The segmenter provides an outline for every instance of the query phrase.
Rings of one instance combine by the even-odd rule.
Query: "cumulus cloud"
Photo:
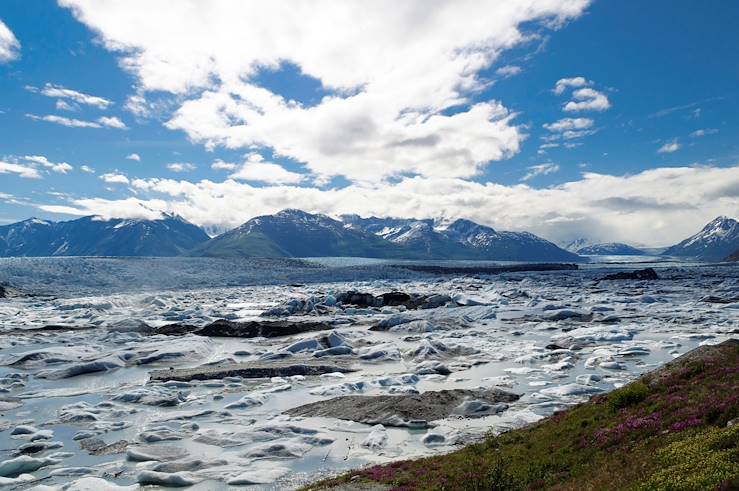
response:
[[[554,88],[554,93],[558,95],[564,94],[562,93],[569,88],[575,88],[587,86],[591,84],[588,80],[581,76],[576,77],[568,78],[563,78],[557,81]]]
[[[126,129],[126,125],[117,117],[101,117],[94,121],[84,120],[55,115],[48,115],[42,116],[31,114],[26,114],[27,117],[33,120],[44,121],[68,127],[77,128],[104,128]]]
[[[496,74],[503,77],[509,77],[514,76],[522,72],[522,68],[520,66],[512,65],[506,65],[501,67],[496,70]]]
[[[60,85],[46,83],[41,89],[33,86],[26,86],[26,90],[32,92],[41,94],[48,97],[60,99],[66,99],[74,102],[80,104],[93,106],[99,109],[105,109],[114,103],[104,98],[87,94],[71,89],[66,88]]]
[[[564,107],[564,111],[572,112],[587,111],[604,111],[610,108],[611,106],[610,102],[605,94],[588,87],[574,90],[572,96],[574,100],[567,102]]]
[[[543,125],[544,128],[551,132],[563,132],[573,130],[583,130],[591,128],[594,126],[594,120],[587,118],[563,118],[555,122]]]
[[[235,163],[226,162],[222,160],[218,159],[211,164],[211,169],[216,170],[227,170],[232,171],[238,168],[240,166]]]
[[[21,45],[13,33],[1,19],[0,22],[0,64],[9,62],[19,57]]]
[[[656,151],[659,153],[672,153],[677,151],[681,148],[681,144],[676,141],[672,141],[664,144]]]
[[[265,162],[262,156],[258,154],[250,154],[247,158],[247,160],[237,171],[230,175],[232,179],[261,182],[273,184],[296,184],[302,181],[305,176],[301,174],[288,171],[280,165],[269,162]]]
[[[489,162],[504,159],[518,152],[524,135],[509,110],[496,100],[469,101],[485,85],[477,76],[496,62],[501,52],[529,39],[520,26],[538,22],[553,29],[582,14],[589,0],[562,0],[502,2],[491,0],[441,1],[432,10],[424,0],[402,2],[325,1],[269,2],[128,2],[124,4],[86,0],[60,0],[80,20],[98,32],[105,47],[120,54],[122,66],[138,78],[137,93],[126,106],[145,116],[152,94],[169,93],[183,101],[166,124],[169,129],[184,131],[192,140],[213,148],[270,148],[275,155],[291,159],[319,177],[344,176],[355,182],[377,182],[392,176],[408,175],[470,177],[479,173]],[[258,74],[263,68],[278,69],[282,63],[295,64],[303,75],[319,80],[327,95],[312,107],[289,99],[260,84]],[[209,27],[218,24],[218,36]]]
[[[542,126],[551,133],[542,137],[542,141],[551,142],[564,141],[563,145],[567,148],[572,148],[581,144],[580,142],[572,142],[569,140],[575,140],[595,133],[597,130],[594,126],[594,120],[586,118],[563,118],[553,123],[547,123]],[[548,147],[542,145],[539,148],[540,151]]]
[[[528,172],[521,179],[521,181],[525,182],[530,180],[538,176],[552,174],[560,171],[560,166],[556,164],[552,163],[546,163],[544,164],[536,165],[528,167]]]
[[[194,164],[188,163],[181,163],[171,163],[166,166],[170,171],[175,172],[188,172],[196,169],[197,168]]]
[[[141,158],[139,154],[135,153],[132,153],[128,155],[127,154],[126,159],[136,161],[141,161]]]
[[[95,169],[92,168],[86,165],[82,165],[81,167],[80,165],[80,170],[86,173],[91,173],[89,174],[95,173]]]
[[[340,189],[320,189],[287,185],[259,187],[229,179],[223,182],[162,179],[135,179],[131,184],[140,194],[139,202],[151,209],[177,213],[195,223],[205,226],[234,227],[255,216],[276,212],[284,208],[297,208],[334,215],[352,213],[364,215],[428,218],[466,218],[504,230],[528,230],[555,241],[587,236],[596,236],[609,241],[638,242],[658,246],[677,242],[694,233],[715,216],[724,215],[739,216],[739,166],[726,168],[708,167],[661,168],[623,176],[587,172],[578,180],[542,188],[533,188],[525,184],[509,186],[448,178],[404,178],[391,185],[354,184]],[[84,214],[97,214],[99,210],[115,210],[119,200],[90,200],[70,203]]]
[[[119,129],[127,129],[127,126],[117,117],[106,117],[104,116],[97,119],[99,124],[105,127]]]
[[[58,173],[65,174],[73,170],[73,167],[69,164],[65,162],[51,162],[44,156],[34,155],[21,157],[23,160],[37,164],[49,169],[54,172]]]
[[[22,178],[37,179],[43,178],[39,172],[35,167],[27,165],[22,165],[17,163],[9,162],[5,162],[0,160],[0,174],[15,174]]]
[[[127,176],[121,174],[115,173],[105,173],[100,176],[100,179],[107,183],[114,184],[129,184],[129,180]]]

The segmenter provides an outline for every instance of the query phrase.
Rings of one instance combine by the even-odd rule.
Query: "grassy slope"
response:
[[[260,233],[252,233],[238,238],[239,239],[229,237],[225,238],[221,237],[213,239],[202,244],[193,249],[188,255],[194,256],[217,257],[253,257],[276,258],[290,257],[290,254],[283,250],[273,241],[268,237]]]
[[[450,454],[371,467],[311,486],[306,489],[351,489],[359,482],[385,483],[387,489],[406,490],[516,490],[539,489],[574,490],[730,490],[739,489],[739,424],[727,428],[727,422],[739,416],[739,342],[733,341],[714,347],[700,348],[637,381],[609,394],[595,397],[589,402],[557,414],[534,425],[487,439]]]

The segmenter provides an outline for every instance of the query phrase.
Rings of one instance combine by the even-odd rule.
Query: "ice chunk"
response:
[[[169,473],[159,472],[148,470],[144,470],[138,474],[137,479],[140,484],[147,485],[154,485],[172,487],[184,487],[193,485],[200,481],[194,475],[185,472]]]
[[[0,462],[0,477],[16,477],[22,474],[33,472],[43,467],[57,464],[61,462],[61,460],[48,457],[44,458],[36,458],[25,455],[22,455],[11,459]]]
[[[374,450],[378,450],[385,447],[388,441],[388,436],[387,431],[383,425],[379,424],[372,427],[371,431],[367,437],[362,441],[361,446]]]

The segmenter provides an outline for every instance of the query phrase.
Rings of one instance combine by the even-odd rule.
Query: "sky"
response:
[[[717,215],[739,217],[739,35],[736,25],[738,1],[642,0],[402,0],[209,1],[185,0],[3,0],[0,4],[0,225],[33,217],[64,220],[86,215],[155,219],[163,212],[176,213],[212,232],[227,230],[253,217],[292,207],[319,213],[445,219],[466,218],[503,230],[527,230],[561,243],[578,238],[653,246],[670,245],[692,234]]]

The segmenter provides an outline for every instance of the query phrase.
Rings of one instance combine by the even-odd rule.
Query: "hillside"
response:
[[[343,223],[326,216],[288,209],[273,215],[262,216],[251,219],[244,224],[211,240],[192,251],[192,255],[211,257],[319,257],[346,256],[380,258],[388,257],[405,258],[423,257],[411,250],[389,242],[373,234],[345,227]]]
[[[83,217],[72,221],[52,222],[33,218],[28,220],[0,227],[0,256],[148,256],[177,256],[209,239],[202,229],[178,216],[164,214],[161,218],[153,220],[115,219],[107,220],[93,216]]]
[[[306,490],[343,490],[356,489],[379,490],[514,490],[537,489],[580,490],[663,490],[686,491],[716,489],[739,490],[739,340],[730,340],[716,346],[703,346],[628,385],[609,394],[596,396],[588,402],[524,428],[508,432],[449,454],[370,467],[310,486]]]

